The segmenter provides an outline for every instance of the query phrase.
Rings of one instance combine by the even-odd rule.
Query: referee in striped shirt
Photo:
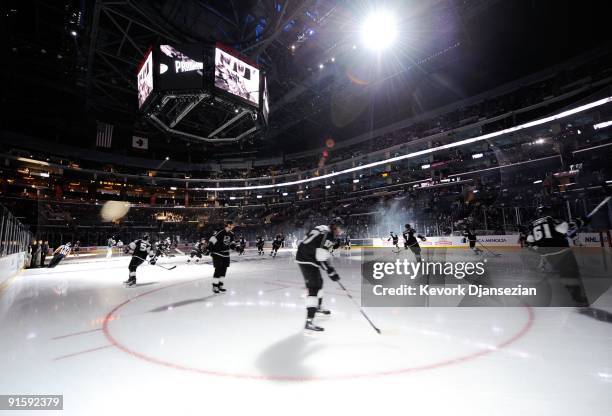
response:
[[[60,261],[70,253],[71,249],[71,243],[69,242],[59,247],[54,251],[52,260],[50,262],[48,267],[50,268],[54,268]]]

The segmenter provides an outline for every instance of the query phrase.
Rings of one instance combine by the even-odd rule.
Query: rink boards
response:
[[[469,244],[466,238],[462,236],[428,236],[425,241],[419,241],[419,245],[423,248],[467,248]],[[520,248],[519,238],[519,234],[508,234],[506,235],[488,235],[478,236],[478,242],[488,247],[509,248]],[[577,247],[610,247],[610,238],[608,233],[579,233],[577,239],[573,245]],[[388,238],[372,238],[368,239],[352,239],[352,245],[359,247],[393,247],[392,241],[388,241]],[[403,242],[400,235],[399,245],[403,247]]]

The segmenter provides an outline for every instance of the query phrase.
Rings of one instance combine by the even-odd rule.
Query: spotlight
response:
[[[75,37],[77,36],[77,32],[75,30],[71,30],[70,33],[71,36]]]
[[[369,15],[364,22],[361,28],[362,39],[365,46],[370,49],[381,50],[388,48],[394,41],[397,36],[397,28],[395,19],[390,13],[382,11],[376,11]]]
[[[324,67],[325,66],[321,63],[320,65],[319,63],[319,69],[323,69]]]
[[[296,46],[295,45],[291,45],[291,50],[295,50],[296,48]]]
[[[240,112],[239,111],[237,107],[234,111],[236,113]]]
[[[331,62],[335,62],[335,57],[332,57],[331,60]]]
[[[171,158],[168,156],[166,156],[165,159],[167,161]]]

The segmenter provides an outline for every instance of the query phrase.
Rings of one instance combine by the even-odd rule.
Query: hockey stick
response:
[[[166,267],[162,265],[156,263],[152,264],[148,261],[147,260],[137,256],[133,256],[144,261],[145,262],[147,262],[152,265],[157,266],[163,269],[168,270],[172,270],[176,268],[178,266],[174,265],[170,267]]]
[[[349,292],[339,280],[337,282],[339,286],[343,289],[348,297],[359,309],[361,313],[368,322],[378,334],[381,334],[381,330],[377,327],[374,324],[354,298],[352,296]]]
[[[483,244],[478,240],[477,239],[478,244],[480,244],[486,250],[491,254],[497,257],[502,255],[500,254],[502,253],[498,253],[494,252],[488,248],[488,247]]]
[[[590,218],[595,214],[604,206],[609,202],[612,197],[612,196],[607,196],[604,200],[593,209],[587,216],[587,218]]]

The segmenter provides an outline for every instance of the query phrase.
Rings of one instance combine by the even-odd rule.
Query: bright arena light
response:
[[[392,45],[397,36],[397,26],[394,16],[388,12],[384,11],[377,11],[370,14],[366,19],[361,29],[362,40],[365,46],[370,49],[383,50]]]

